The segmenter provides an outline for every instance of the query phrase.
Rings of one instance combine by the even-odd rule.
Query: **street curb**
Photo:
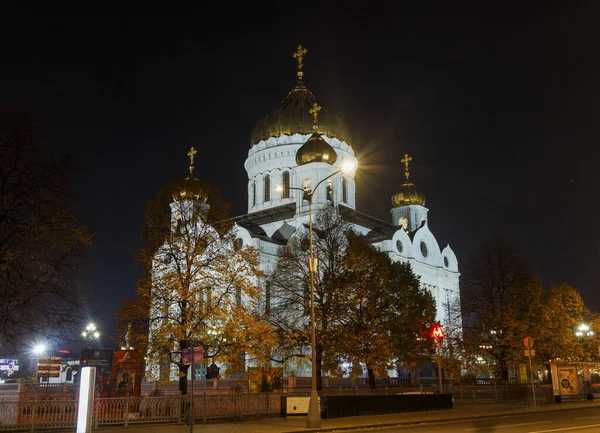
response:
[[[428,424],[447,423],[474,420],[480,420],[500,418],[508,418],[550,412],[561,412],[585,409],[589,408],[598,407],[598,405],[583,407],[576,407],[549,409],[544,410],[534,409],[519,413],[511,412],[502,412],[494,414],[484,415],[477,415],[462,417],[443,418],[432,420],[427,419],[415,421],[402,421],[373,424],[364,424],[353,426],[325,427],[314,429],[307,429],[288,431],[285,433],[307,433],[328,432],[349,431],[373,428],[386,428],[398,426],[421,425]]]

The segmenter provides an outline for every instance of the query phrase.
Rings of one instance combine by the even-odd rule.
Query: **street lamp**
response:
[[[100,337],[100,333],[97,330],[95,324],[91,323],[89,323],[81,334],[82,337],[88,341],[88,348],[91,348],[91,345],[92,341],[96,340]]]
[[[347,161],[337,170],[319,181],[314,188],[308,187],[309,188],[286,187],[286,189],[290,189],[302,191],[304,195],[304,199],[308,200],[309,206],[309,257],[308,268],[310,276],[310,292],[311,304],[310,317],[311,341],[312,386],[307,419],[307,428],[321,428],[321,422],[320,404],[317,389],[316,358],[316,334],[315,319],[314,296],[314,273],[317,267],[317,261],[313,256],[313,240],[312,203],[314,194],[320,184],[338,173],[350,173],[354,170],[355,166],[352,162]],[[275,187],[277,191],[283,191],[284,187],[279,185]]]
[[[577,337],[592,336],[594,335],[594,333],[591,329],[589,325],[583,323],[579,325],[575,334]]]

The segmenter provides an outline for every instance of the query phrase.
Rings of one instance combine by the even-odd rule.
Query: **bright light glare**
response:
[[[342,165],[341,170],[343,173],[348,174],[352,173],[355,169],[356,168],[354,163],[351,161],[345,161]]]
[[[275,188],[275,190],[279,192],[283,191],[283,186],[279,185],[276,185]]]
[[[39,355],[40,355],[45,352],[45,348],[44,344],[43,344],[39,343],[41,344],[36,344],[33,349],[34,354]]]
[[[92,323],[91,323],[87,325],[86,330],[89,331],[94,331],[96,328],[94,324]]]

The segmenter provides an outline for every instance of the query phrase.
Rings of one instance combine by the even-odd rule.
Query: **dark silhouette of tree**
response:
[[[527,263],[522,259],[516,246],[500,238],[485,243],[473,253],[463,268],[461,287],[461,302],[462,306],[465,344],[468,348],[467,352],[472,354],[481,353],[489,356],[492,361],[496,377],[508,382],[509,366],[523,362],[523,338],[529,335],[533,336],[538,332],[542,305],[542,290],[539,278],[533,274]]]
[[[373,247],[366,237],[349,232],[348,237],[348,246],[343,264],[343,271],[340,278],[344,291],[336,325],[334,344],[342,360],[351,362],[357,375],[362,374],[362,364],[366,367],[371,388],[376,388],[376,377],[387,377],[387,370],[394,368],[399,364],[419,364],[430,359],[431,341],[423,337],[424,332],[429,329],[434,322],[436,313],[435,302],[430,292],[420,287],[419,280],[414,274],[408,263],[392,262],[388,254]]]
[[[275,352],[281,358],[278,360],[293,362],[294,359],[301,363],[310,355],[310,278],[308,270],[309,246],[309,233],[307,228],[301,226],[278,252],[278,264],[270,276],[272,295],[272,309],[271,320],[280,331],[281,337],[279,346]],[[333,345],[333,331],[337,323],[337,317],[344,292],[340,279],[347,241],[346,235],[351,226],[341,218],[335,208],[328,206],[316,212],[313,225],[313,244],[314,256],[318,261],[318,270],[314,275],[317,389],[322,390],[322,371],[337,371],[338,363],[338,355]]]
[[[92,236],[77,219],[68,193],[67,176],[69,172],[69,165],[66,159],[52,160],[43,156],[40,144],[39,127],[34,117],[28,111],[12,108],[3,110],[0,117],[0,346],[9,345],[14,346],[26,336],[38,335],[47,338],[63,340],[69,329],[81,320],[83,292],[80,287],[83,267]]]

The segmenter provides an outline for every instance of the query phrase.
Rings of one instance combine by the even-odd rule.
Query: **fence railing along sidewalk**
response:
[[[168,396],[150,396],[123,398],[99,398],[94,400],[93,417],[93,426],[112,425],[123,425],[157,423],[170,423],[186,421],[189,415],[189,396]],[[238,392],[222,395],[212,395],[206,392],[194,394],[194,416],[197,421],[255,418],[278,416],[285,411],[283,396],[308,396],[310,390],[297,391],[293,393],[274,393],[252,394]],[[76,426],[77,400],[0,401],[0,431],[29,431],[72,428]],[[455,403],[496,401],[523,402],[531,399],[531,388],[515,386],[463,386],[459,387],[444,387],[443,392],[453,394]],[[402,386],[394,388],[371,389],[359,387],[353,388],[329,388],[323,391],[321,395],[358,395],[413,394],[437,392],[437,388],[424,386],[414,387]],[[547,388],[535,388],[538,402],[546,401]]]

